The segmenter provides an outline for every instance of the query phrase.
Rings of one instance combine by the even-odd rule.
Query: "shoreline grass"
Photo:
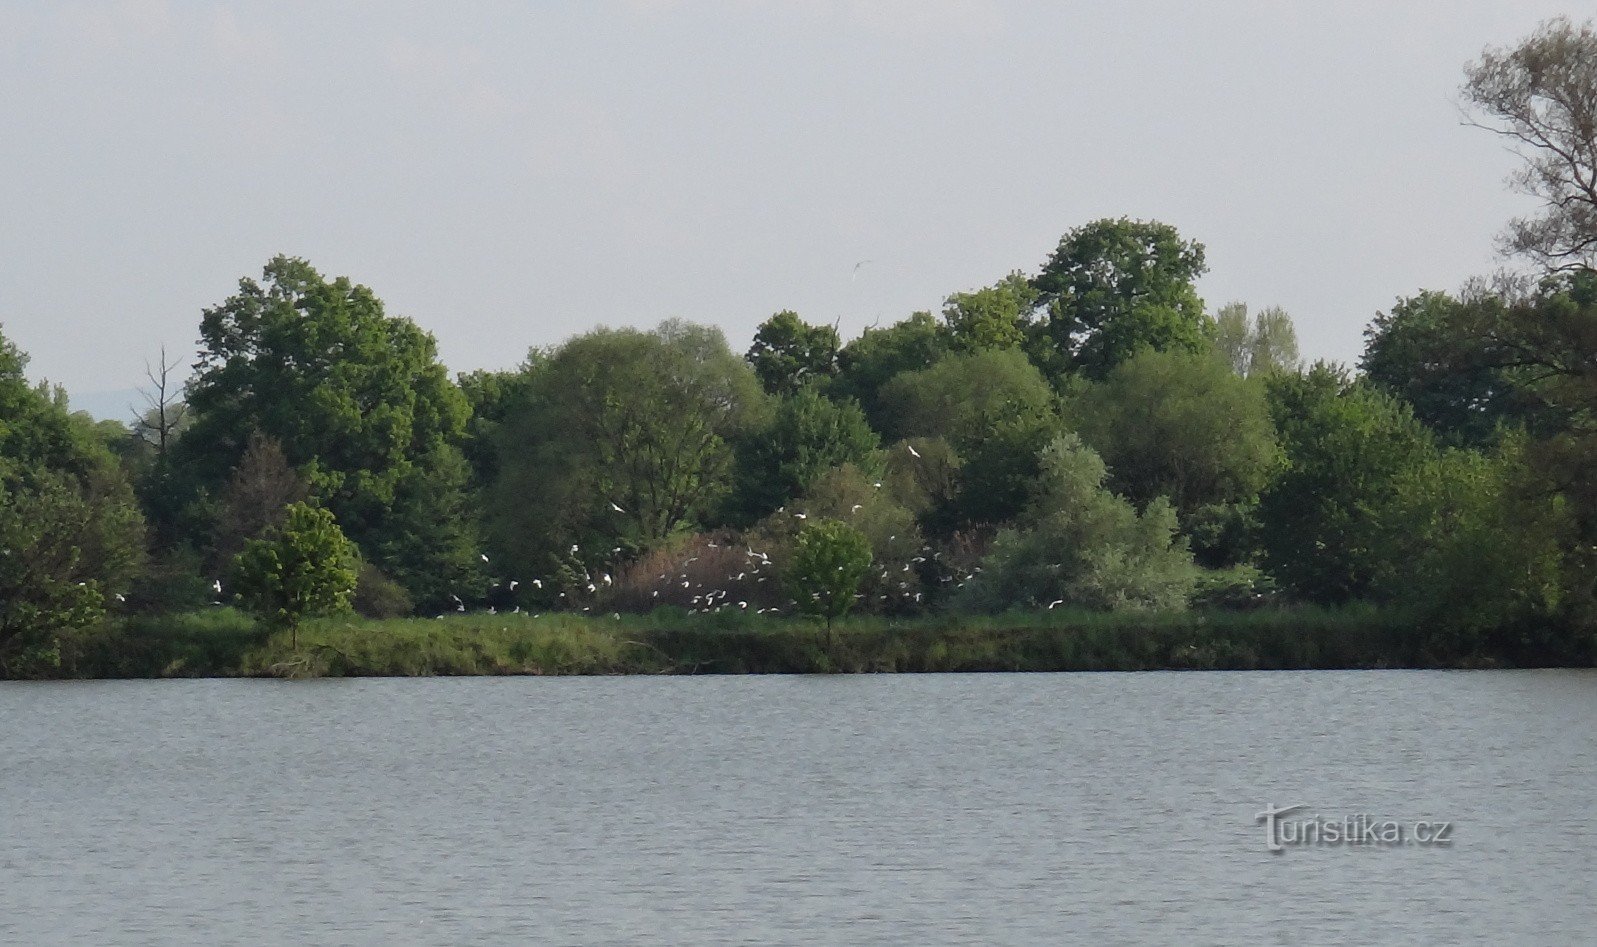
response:
[[[986,616],[949,614],[897,620],[868,616],[840,620],[829,637],[819,622],[731,613],[698,616],[667,608],[647,615],[479,614],[379,620],[343,616],[308,622],[299,629],[299,649],[291,649],[287,632],[267,632],[237,611],[225,608],[161,617],[136,617],[63,636],[61,666],[50,677],[95,678],[836,673],[1430,668],[1475,668],[1590,663],[1590,659],[1552,661],[1473,650],[1452,654],[1424,624],[1364,605],[1336,609],[1304,608],[1170,613],[1032,612]]]

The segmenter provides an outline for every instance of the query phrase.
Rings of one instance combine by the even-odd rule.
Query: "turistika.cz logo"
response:
[[[1304,803],[1277,808],[1271,803],[1254,818],[1264,824],[1267,850],[1278,853],[1290,847],[1338,846],[1357,847],[1398,847],[1402,846],[1447,847],[1452,844],[1452,823],[1447,821],[1402,821],[1376,818],[1366,814],[1354,814],[1335,819],[1318,816],[1283,817],[1308,807]]]

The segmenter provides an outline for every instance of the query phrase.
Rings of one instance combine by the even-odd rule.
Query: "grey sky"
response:
[[[1568,3],[1029,3],[974,0],[742,0],[432,4],[296,2],[214,4],[133,0],[121,3],[0,3],[0,325],[33,359],[29,374],[63,383],[76,395],[132,387],[161,343],[190,358],[200,313],[278,252],[304,256],[328,275],[350,275],[435,334],[451,370],[513,366],[528,349],[597,325],[651,325],[671,315],[718,324],[741,350],[759,321],[782,307],[854,332],[1041,263],[1065,230],[1101,216],[1162,219],[1207,245],[1212,272],[1199,285],[1211,309],[1231,300],[1288,308],[1308,356],[1353,360],[1366,321],[1400,294],[1457,285],[1496,266],[1492,235],[1527,204],[1502,186],[1515,159],[1488,133],[1460,126],[1454,100],[1463,64],[1487,44],[1511,44]]]

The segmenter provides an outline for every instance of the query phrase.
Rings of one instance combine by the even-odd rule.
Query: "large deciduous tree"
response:
[[[1048,313],[1034,353],[1052,374],[1075,371],[1097,379],[1144,348],[1201,350],[1207,342],[1207,320],[1193,281],[1206,271],[1203,245],[1185,240],[1168,224],[1122,218],[1096,221],[1066,233],[1034,281]]]
[[[825,471],[847,464],[870,468],[880,441],[857,404],[851,401],[835,402],[819,393],[814,386],[806,386],[778,403],[768,422],[748,430],[737,442],[736,488],[728,507],[733,520],[751,523],[806,491]]]
[[[1482,124],[1514,143],[1526,161],[1511,179],[1517,189],[1543,203],[1539,213],[1512,221],[1503,237],[1503,247],[1554,270],[1590,269],[1597,265],[1597,33],[1589,22],[1578,27],[1562,16],[1548,21],[1515,47],[1489,49],[1467,67],[1463,96],[1482,117]]]
[[[643,550],[696,523],[721,500],[729,485],[733,460],[731,440],[764,411],[764,397],[749,365],[731,351],[719,329],[671,320],[652,331],[600,329],[569,340],[533,369],[528,395],[517,410],[505,417],[499,435],[499,475],[491,490],[489,520],[494,542],[531,575],[545,574],[552,554],[563,560],[570,544],[578,544],[587,562],[611,555],[612,549]]]
[[[1365,348],[1359,364],[1362,374],[1371,383],[1409,402],[1418,418],[1450,444],[1480,446],[1492,442],[1502,424],[1528,420],[1531,405],[1515,376],[1511,354],[1492,342],[1490,333],[1477,330],[1502,321],[1503,298],[1491,295],[1477,295],[1463,301],[1445,293],[1428,291],[1398,300],[1388,312],[1379,313],[1365,331]]]
[[[1148,350],[1113,369],[1103,381],[1086,389],[1075,403],[1078,431],[1108,464],[1116,490],[1141,505],[1159,496],[1167,496],[1180,513],[1187,516],[1204,505],[1234,503],[1252,498],[1266,483],[1277,454],[1274,431],[1262,384],[1235,376],[1222,361],[1207,353],[1159,352]]]
[[[369,289],[342,277],[329,281],[304,260],[279,256],[265,265],[263,280],[241,279],[238,293],[203,313],[200,359],[188,392],[195,419],[178,444],[198,481],[215,490],[238,464],[253,431],[277,440],[290,463],[306,475],[316,496],[336,517],[367,558],[402,582],[419,601],[436,604],[472,580],[477,547],[464,497],[469,472],[460,450],[470,406],[437,360],[435,339],[408,319],[388,316],[380,299]]]
[[[794,311],[784,310],[773,315],[759,327],[746,357],[764,389],[771,394],[791,394],[804,384],[830,377],[836,373],[840,338],[834,326],[806,324]]]
[[[1319,363],[1304,375],[1282,375],[1270,381],[1271,406],[1283,453],[1283,470],[1260,495],[1260,542],[1266,569],[1283,585],[1302,599],[1329,604],[1367,597],[1380,567],[1372,552],[1380,529],[1376,511],[1390,503],[1399,480],[1435,457],[1434,440],[1403,402],[1368,385],[1353,383],[1343,370]]]

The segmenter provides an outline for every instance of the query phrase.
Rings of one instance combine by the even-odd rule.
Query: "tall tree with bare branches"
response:
[[[1510,177],[1516,189],[1543,202],[1539,213],[1512,220],[1502,238],[1503,248],[1557,272],[1597,267],[1597,33],[1589,21],[1578,26],[1562,16],[1543,23],[1531,36],[1512,48],[1490,48],[1467,67],[1463,96],[1483,118],[1469,123],[1487,128],[1513,142],[1525,164]]]

